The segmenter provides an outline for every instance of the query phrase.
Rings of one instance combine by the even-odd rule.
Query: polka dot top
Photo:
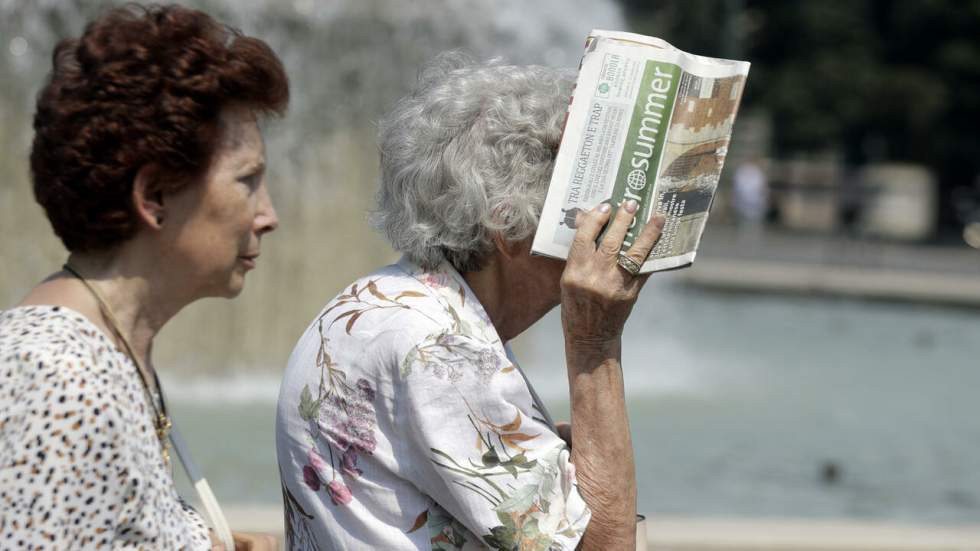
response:
[[[148,403],[135,365],[93,324],[77,312],[58,306],[25,306],[0,312],[0,549],[210,549],[209,533],[200,515],[179,499],[152,424],[153,410]]]

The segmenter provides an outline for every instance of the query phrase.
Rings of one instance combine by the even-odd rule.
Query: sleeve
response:
[[[491,549],[575,550],[589,521],[590,513],[579,493],[567,447],[552,428],[535,413],[532,398],[522,375],[508,360],[499,343],[487,343],[470,336],[437,333],[410,347],[401,363],[401,385],[398,397],[409,462],[417,486]]]

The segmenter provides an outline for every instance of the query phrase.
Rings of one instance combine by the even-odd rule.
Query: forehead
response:
[[[242,165],[258,163],[264,163],[264,143],[255,114],[250,110],[243,107],[234,106],[223,109],[219,121],[219,136],[215,159],[220,165]]]

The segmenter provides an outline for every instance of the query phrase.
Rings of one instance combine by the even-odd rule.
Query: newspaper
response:
[[[684,267],[693,263],[721,172],[750,63],[704,57],[682,52],[661,39],[629,33],[595,30],[588,37],[547,196],[532,247],[532,253],[565,259],[576,229],[576,214],[607,201],[615,207],[631,198],[640,204],[635,218],[622,247],[628,249],[655,212],[667,217],[661,238],[640,270],[644,273]]]

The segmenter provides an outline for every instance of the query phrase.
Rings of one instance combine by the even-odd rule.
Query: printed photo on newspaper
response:
[[[593,30],[588,37],[547,196],[532,247],[532,253],[565,259],[574,234],[577,214],[606,201],[615,207],[632,198],[640,205],[623,246],[626,250],[655,212],[667,217],[662,236],[640,271],[646,273],[683,267],[693,263],[728,149],[733,126],[750,66],[748,62],[704,57],[680,51],[661,39],[623,32]]]

